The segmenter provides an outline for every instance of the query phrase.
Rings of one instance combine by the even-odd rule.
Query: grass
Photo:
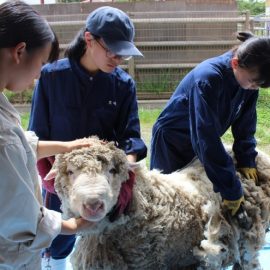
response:
[[[270,150],[270,118],[270,89],[261,89],[260,91],[260,95],[257,107],[257,127],[255,136],[257,140],[258,145],[258,149],[259,148],[269,154]],[[233,139],[230,129],[224,135],[222,138],[224,142],[230,143],[234,140]]]
[[[259,148],[267,153],[270,152],[270,101],[270,90],[259,90],[261,91],[257,109],[258,119],[257,124],[257,128],[256,137],[258,144],[258,148]],[[141,129],[142,137],[148,147],[148,157],[146,161],[147,165],[149,165],[150,144],[152,127],[162,109],[149,109],[139,108],[139,116],[141,124]],[[232,135],[229,129],[222,138],[223,141],[227,143],[232,143],[233,139]],[[28,125],[29,117],[29,113],[27,113],[22,115],[22,125],[25,130]]]
[[[21,115],[21,117],[22,127],[26,130],[28,126],[29,121],[29,117],[30,113],[25,113]]]

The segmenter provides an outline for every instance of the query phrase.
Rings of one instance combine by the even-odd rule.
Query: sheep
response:
[[[265,233],[269,226],[270,212],[270,157],[260,151],[256,159],[259,176],[259,186],[239,174],[245,193],[245,208],[248,215],[252,220],[252,228],[249,230],[239,227],[237,220],[228,214],[228,210],[223,207],[220,195],[213,192],[212,184],[207,177],[201,164],[198,160],[184,169],[167,175],[155,170],[149,171],[145,165],[139,164],[131,169],[124,152],[116,147],[113,143],[103,143],[96,138],[92,138],[93,142],[91,147],[74,150],[70,153],[58,155],[54,165],[56,172],[55,189],[61,199],[64,218],[80,216],[95,223],[94,227],[82,233],[78,240],[71,260],[74,269],[86,270],[99,269],[117,270],[132,269],[183,269],[217,270],[233,265],[234,270],[238,269],[253,270],[261,269],[258,259],[258,253],[264,243]],[[123,200],[126,196],[130,201]],[[133,188],[131,197],[129,191]]]

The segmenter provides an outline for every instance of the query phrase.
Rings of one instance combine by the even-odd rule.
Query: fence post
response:
[[[250,28],[251,25],[250,18],[250,12],[251,11],[247,10],[244,12],[245,16],[245,31],[250,31],[251,30],[251,26]]]
[[[250,30],[253,34],[254,32],[254,20],[252,17],[250,20]]]
[[[130,76],[134,79],[135,79],[135,62],[133,56],[128,62],[128,72]]]

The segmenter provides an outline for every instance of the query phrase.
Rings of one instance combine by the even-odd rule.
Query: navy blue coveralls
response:
[[[109,141],[115,141],[126,154],[137,153],[137,160],[143,159],[146,155],[147,149],[143,141],[140,136],[140,123],[139,123],[135,84],[133,79],[125,72],[121,69],[117,68],[111,73],[106,73],[99,71],[95,76],[91,76],[79,63],[67,59],[63,59],[51,64],[47,64],[42,70],[41,75],[34,92],[29,126],[29,130],[35,131],[40,140],[53,140],[68,141],[93,135],[97,135],[101,139]],[[66,236],[60,235],[53,242],[49,250],[51,256],[55,259],[61,259],[66,257],[72,250],[76,236]],[[60,211],[60,201],[56,194],[50,194],[48,204],[48,208],[58,211]]]
[[[204,166],[207,174],[213,184],[215,192],[220,192],[223,198],[229,200],[238,200],[243,194],[241,184],[235,173],[235,167],[232,158],[227,154],[221,141],[221,137],[230,126],[234,137],[233,150],[239,167],[255,167],[256,148],[256,141],[254,137],[256,130],[256,104],[258,96],[258,91],[252,90],[248,90],[241,88],[235,78],[231,65],[231,61],[233,54],[231,51],[219,56],[205,61],[201,63],[185,76],[170,99],[154,125],[152,133],[151,152],[151,158],[150,165],[152,169],[155,168],[161,170],[165,173],[169,173],[182,168],[186,165],[197,155]]]

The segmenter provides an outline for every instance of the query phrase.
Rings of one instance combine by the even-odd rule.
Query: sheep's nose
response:
[[[103,210],[104,206],[104,203],[103,202],[98,200],[99,201],[94,201],[88,202],[85,204],[84,205],[84,206],[87,210],[92,212],[95,213],[101,210]]]

